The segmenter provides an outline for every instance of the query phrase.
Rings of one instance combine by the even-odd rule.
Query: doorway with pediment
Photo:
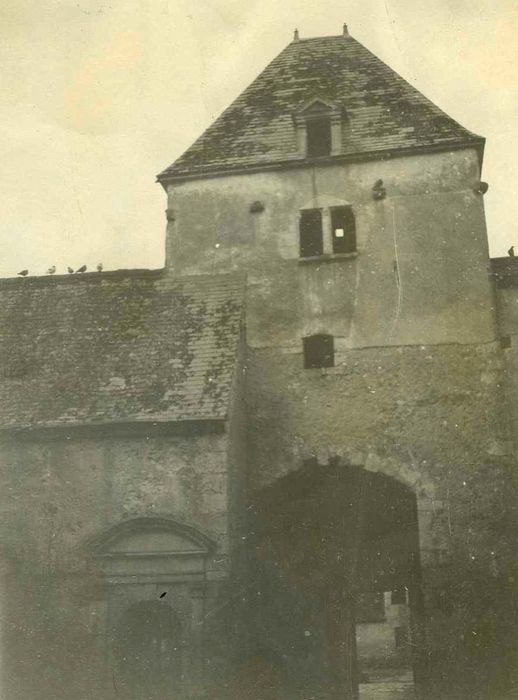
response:
[[[207,591],[210,586],[207,577],[207,561],[214,549],[213,541],[197,530],[167,518],[137,518],[115,526],[94,543],[94,554],[104,575],[106,594],[106,624],[105,635],[107,672],[115,693],[131,700],[161,700],[165,697],[185,697],[203,686],[203,621],[206,613]]]

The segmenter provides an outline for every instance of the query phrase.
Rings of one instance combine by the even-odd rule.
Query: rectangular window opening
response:
[[[331,151],[331,123],[329,117],[324,118],[310,119],[306,122],[307,142],[307,155],[311,157],[330,155]]]
[[[396,649],[400,649],[404,647],[408,644],[409,639],[408,638],[408,629],[405,627],[394,627],[395,641],[395,645]]]
[[[308,337],[303,339],[304,368],[309,369],[327,367],[334,367],[334,341],[333,336],[322,334]]]
[[[386,621],[384,594],[383,592],[363,592],[358,595],[356,602],[355,617],[356,615],[356,623],[360,624],[382,622]]]
[[[351,207],[335,207],[331,209],[332,235],[333,253],[352,253],[356,252],[356,230],[354,214]]]
[[[391,605],[406,605],[407,601],[406,589],[403,587],[396,589],[391,592]]]
[[[320,209],[313,209],[311,210],[302,210],[301,214],[299,227],[300,239],[300,257],[308,257],[321,256],[323,253],[323,240],[322,217],[322,213]]]

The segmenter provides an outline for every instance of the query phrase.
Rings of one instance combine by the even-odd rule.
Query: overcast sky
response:
[[[491,184],[485,199],[492,255],[503,255],[511,243],[518,243],[518,3],[514,0],[256,0],[26,0],[0,0],[1,43],[0,144],[1,239],[0,276],[11,276],[24,267],[39,275],[54,263],[60,271],[86,263],[91,269],[101,260],[107,269],[123,267],[157,267],[163,264],[166,196],[154,179],[157,173],[171,163],[291,40],[295,26],[303,37],[340,34],[345,20],[354,36],[463,125],[487,138],[484,178]]]

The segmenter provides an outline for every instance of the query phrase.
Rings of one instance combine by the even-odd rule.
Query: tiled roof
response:
[[[446,147],[468,142],[482,143],[483,139],[466,130],[437,107],[363,46],[350,36],[335,36],[295,41],[288,45],[241,95],[176,162],[158,176],[159,180],[233,168],[247,168],[270,164],[301,161],[302,157],[297,151],[294,114],[306,101],[319,97],[335,104],[345,111],[347,122],[343,132],[342,155],[351,156],[419,147]]]
[[[518,287],[518,257],[512,257],[508,256],[506,257],[491,258],[490,263],[490,268],[496,282],[498,288]]]
[[[203,276],[171,280],[161,271],[113,272],[81,276],[13,279],[0,281],[0,428],[78,425],[131,421],[176,421],[194,419],[220,419],[226,416],[239,336],[244,280],[231,276]]]

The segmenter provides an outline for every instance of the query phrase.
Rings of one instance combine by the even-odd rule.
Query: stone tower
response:
[[[341,36],[307,39],[298,36],[180,159],[158,177],[168,195],[166,269],[113,271],[0,280],[0,657],[0,696],[15,700],[137,700],[334,699],[505,700],[516,697],[514,645],[517,511],[512,426],[516,426],[518,258],[488,262],[481,175],[484,142],[447,116],[344,31]]]
[[[173,277],[234,272],[246,273],[246,341],[247,501],[256,518],[248,521],[249,565],[261,599],[249,625],[252,649],[269,658],[289,684],[318,687],[326,677],[340,697],[355,698],[381,673],[376,666],[376,639],[395,637],[395,668],[405,659],[420,697],[462,697],[498,682],[480,599],[496,586],[504,552],[495,553],[504,535],[490,524],[499,519],[508,477],[509,444],[501,391],[502,363],[489,263],[481,181],[484,141],[455,122],[347,33],[339,36],[293,40],[187,152],[157,177],[168,194],[166,269]],[[485,637],[480,647],[472,641],[478,635]]]

